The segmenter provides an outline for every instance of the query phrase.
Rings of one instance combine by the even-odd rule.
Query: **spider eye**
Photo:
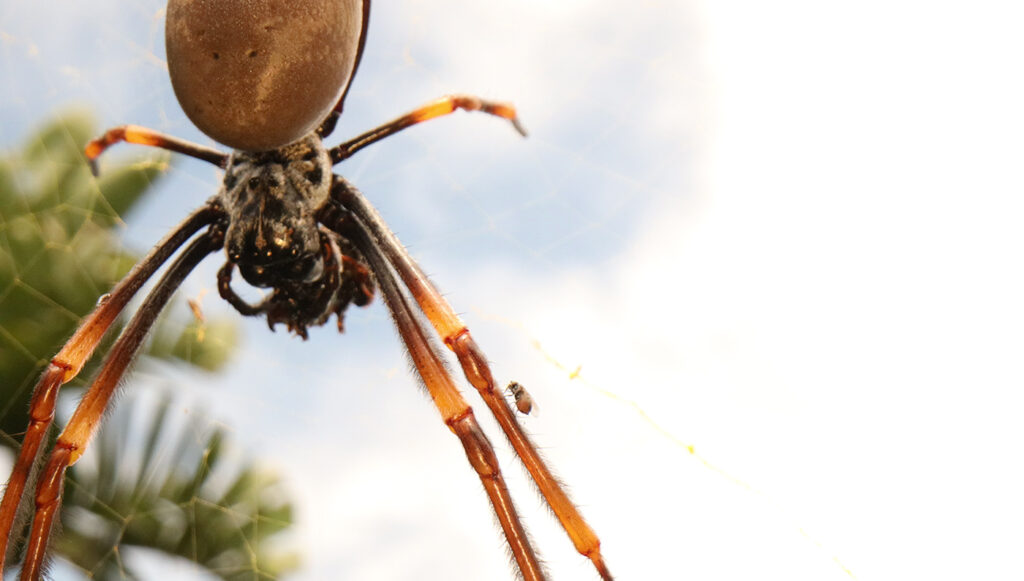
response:
[[[362,27],[362,1],[352,0],[169,0],[166,21],[166,43],[168,68],[176,96],[186,114],[198,128],[213,139],[232,148],[251,151],[272,150],[293,142],[314,130],[337,103],[354,69]]]

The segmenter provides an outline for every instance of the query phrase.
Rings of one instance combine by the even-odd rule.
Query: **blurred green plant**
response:
[[[223,455],[224,430],[203,427],[197,413],[188,425],[181,426],[168,398],[148,409],[132,397],[115,407],[87,455],[94,455],[93,467],[76,465],[70,472],[63,506],[64,528],[53,549],[94,579],[135,578],[120,553],[127,544],[186,558],[224,579],[272,579],[297,566],[297,557],[264,540],[290,526],[293,509],[277,478],[254,465]],[[128,272],[139,256],[124,248],[116,230],[168,166],[168,155],[105,169],[98,180],[90,174],[82,150],[87,140],[97,134],[95,125],[85,113],[69,113],[45,125],[29,139],[23,150],[0,156],[0,445],[16,451],[28,422],[28,403],[38,375],[78,324],[108,290]],[[146,365],[156,359],[177,361],[211,372],[224,365],[238,338],[233,322],[206,322],[167,315],[159,320],[137,365]],[[119,329],[113,329],[81,374],[65,390],[85,386]],[[140,429],[139,417],[148,418]]]

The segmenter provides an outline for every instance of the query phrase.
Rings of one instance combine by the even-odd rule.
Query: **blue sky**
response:
[[[1024,120],[1019,7],[984,1],[966,8],[922,2],[639,2],[407,2],[376,6],[366,54],[336,136],[354,135],[441,94],[464,91],[515,102],[531,135],[523,141],[506,125],[481,116],[457,115],[402,133],[336,168],[364,191],[467,321],[503,381],[514,379],[530,388],[540,411],[524,420],[604,541],[608,563],[622,579],[850,579],[933,579],[1017,577],[1024,511],[1019,454],[1024,321],[1022,259]],[[293,541],[305,548],[303,579],[510,579],[484,496],[456,442],[413,382],[383,307],[349,313],[346,335],[319,329],[306,343],[247,320],[237,360],[218,377],[182,378],[177,371],[137,372],[137,390],[155,386],[169,372],[185,392],[182,414],[201,408],[234,431],[241,452],[278,467],[301,506]],[[165,74],[160,2],[8,2],[0,6],[0,147],[15,147],[30,128],[66,105],[89,107],[104,126],[133,122],[206,143],[178,109]],[[202,163],[175,161],[150,205],[126,221],[125,244],[143,250],[217,189],[217,173]],[[502,463],[555,579],[593,579],[593,573],[551,520],[504,450]],[[212,290],[218,261],[210,259],[188,282],[188,297]],[[212,293],[202,301],[208,315],[233,315]],[[123,146],[112,157],[144,154]]]

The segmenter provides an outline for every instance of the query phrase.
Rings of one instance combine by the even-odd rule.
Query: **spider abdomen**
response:
[[[172,0],[167,4],[166,35],[167,63],[175,94],[185,113],[200,130],[217,141],[231,147],[251,151],[269,150],[290,143],[313,131],[334,108],[355,67],[364,17],[360,0]]]

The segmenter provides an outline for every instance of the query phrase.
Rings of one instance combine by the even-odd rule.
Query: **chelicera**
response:
[[[611,580],[598,540],[521,427],[468,329],[410,256],[363,194],[332,168],[365,147],[416,124],[460,110],[484,112],[508,120],[525,135],[512,106],[463,95],[444,97],[330,149],[322,142],[334,128],[365,45],[370,0],[171,0],[167,12],[168,67],[180,104],[198,128],[235,151],[228,154],[131,124],[114,128],[89,144],[85,153],[92,162],[107,148],[121,141],[163,148],[212,163],[225,170],[220,191],[173,230],[100,302],[47,367],[34,390],[28,428],[0,507],[1,556],[18,530],[14,522],[34,465],[42,458],[21,580],[40,579],[67,469],[83,454],[117,387],[157,317],[179,285],[204,257],[223,250],[226,261],[217,278],[219,294],[244,316],[264,316],[272,329],[278,322],[305,339],[309,327],[324,325],[334,316],[340,331],[348,305],[366,306],[379,289],[421,379],[446,424],[459,439],[490,500],[522,578],[531,581],[545,579],[544,571],[513,503],[491,445],[446,368],[435,337],[453,351],[467,380],[477,390],[578,551],[591,560],[601,579]],[[60,386],[75,377],[124,308],[155,271],[175,258],[125,327],[48,456],[41,458]],[[259,304],[246,303],[231,287],[236,269],[248,284],[270,290]],[[529,396],[523,390],[515,395],[520,410],[529,413]]]

